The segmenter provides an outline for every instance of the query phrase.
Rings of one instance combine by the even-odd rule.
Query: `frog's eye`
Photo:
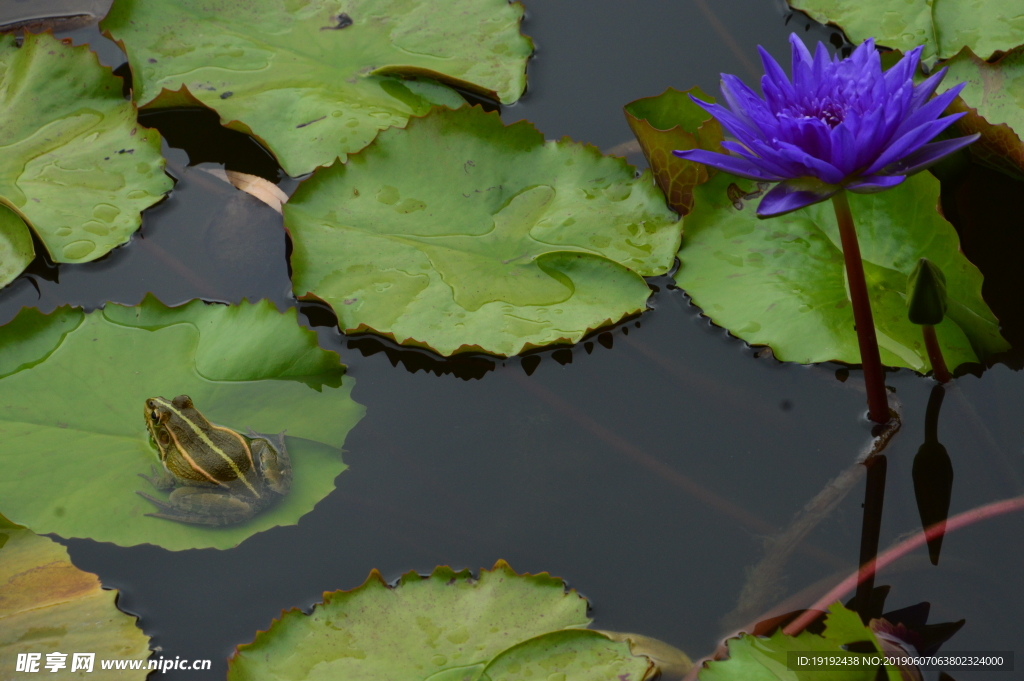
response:
[[[177,397],[172,401],[174,406],[180,409],[188,409],[193,407],[192,401],[190,397],[186,395],[181,395]]]
[[[151,412],[150,416],[152,420],[154,423],[158,423],[160,419],[159,413],[155,410]]]

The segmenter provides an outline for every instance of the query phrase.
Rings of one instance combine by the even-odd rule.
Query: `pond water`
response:
[[[775,608],[779,612],[805,607],[857,566],[862,518],[863,478],[804,539],[779,551],[776,569],[758,568],[770,542],[870,442],[860,372],[835,365],[785,365],[714,327],[666,277],[655,279],[650,311],[576,345],[501,361],[478,356],[447,360],[370,337],[341,337],[328,310],[306,305],[299,308],[326,348],[338,351],[357,383],[353,396],[368,412],[345,442],[347,470],[336,481],[337,489],[296,525],[260,533],[234,549],[173,552],[147,545],[127,548],[80,539],[63,540],[76,566],[98,574],[165,657],[212,658],[211,678],[224,678],[227,656],[286,608],[310,608],[325,591],[355,588],[377,567],[389,581],[408,571],[428,572],[438,563],[477,570],[504,558],[519,572],[551,572],[590,598],[596,628],[641,633],[667,641],[697,658],[711,652],[725,633]],[[755,81],[758,43],[785,60],[790,30],[828,42],[835,33],[788,11],[781,0],[596,0],[528,2],[523,31],[537,42],[526,97],[501,112],[506,122],[528,118],[550,139],[567,135],[607,151],[616,147],[641,167],[644,158],[623,145],[633,139],[620,108],[633,99],[696,85],[715,94],[720,70]],[[220,167],[263,175],[290,192],[296,185],[255,142],[219,127],[213,114],[184,110],[142,116],[165,135],[168,172],[179,181],[169,199],[146,213],[141,234],[97,263],[53,268],[41,262],[0,294],[0,324],[24,306],[135,304],[149,291],[170,305],[196,298],[223,301],[269,298],[281,309],[293,305],[280,215],[206,171]],[[1024,516],[1006,516],[946,536],[938,567],[920,550],[878,575],[877,584],[889,584],[888,609],[930,601],[932,622],[967,620],[946,648],[954,650],[1012,650],[1024,636],[1022,572]],[[959,379],[947,390],[937,428],[956,471],[950,514],[1024,492],[1024,379],[1018,356]],[[985,294],[1013,344],[1024,348],[1021,269],[1014,260],[1024,247],[1019,205],[1021,184],[974,166],[944,185],[943,209],[961,231],[965,252],[986,275]],[[912,461],[924,439],[925,414],[934,382],[902,369],[886,376],[903,409],[903,428],[886,450],[889,465],[881,532],[883,548],[920,527],[911,474]],[[88,26],[63,35],[92,44],[111,67],[124,61],[117,48]],[[956,673],[957,680],[1009,678],[1005,673]],[[205,674],[173,670],[162,679],[197,679]],[[757,586],[743,609],[737,601],[748,582]]]

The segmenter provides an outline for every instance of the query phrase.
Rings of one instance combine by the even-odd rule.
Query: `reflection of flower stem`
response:
[[[886,423],[890,419],[884,377],[867,289],[862,261],[853,218],[845,191],[841,191],[832,196],[832,200],[838,224],[845,263],[866,388],[870,419],[877,423]]]
[[[938,382],[943,384],[948,383],[951,377],[945,362],[935,333],[934,326],[930,325],[922,325],[922,331],[926,348],[934,373],[934,377]]]
[[[941,534],[947,534],[985,519],[1024,509],[1024,496],[1018,496],[972,509],[952,517],[945,523],[937,523],[903,541],[879,555],[873,567],[875,571],[887,566]],[[857,586],[863,576],[860,570],[848,577],[821,598],[783,630],[786,635],[795,636],[820,616],[825,609]]]
[[[860,565],[858,586],[856,596],[856,609],[865,623],[882,613],[873,611],[872,596],[874,589],[875,562],[878,552],[887,468],[887,458],[883,455],[875,455],[867,459],[864,464],[867,468],[867,477],[864,500],[860,554]]]

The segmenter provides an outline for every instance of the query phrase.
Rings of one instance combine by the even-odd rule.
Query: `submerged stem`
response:
[[[935,379],[942,384],[947,383],[952,379],[946,365],[935,333],[934,326],[930,325],[922,325],[922,331],[926,348],[933,370]]]
[[[890,418],[883,370],[880,357],[856,230],[845,190],[833,195],[832,200],[838,224],[845,263],[866,388],[870,420],[884,425]]]

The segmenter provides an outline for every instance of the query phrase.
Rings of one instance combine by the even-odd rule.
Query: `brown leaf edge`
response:
[[[724,138],[723,130],[717,120],[707,114],[703,123],[692,130],[687,130],[682,123],[666,129],[658,128],[646,118],[638,116],[634,113],[640,103],[647,103],[668,96],[693,95],[710,102],[715,102],[696,86],[683,92],[670,87],[659,96],[637,99],[622,108],[626,118],[654,174],[657,185],[665,193],[668,205],[682,217],[691,212],[694,203],[693,188],[708,181],[717,171],[700,164],[673,156],[672,151],[700,148],[715,152],[724,153],[720,145]]]
[[[981,137],[967,148],[971,156],[980,163],[1019,180],[1024,180],[1024,144],[1018,134],[1006,123],[992,124],[960,96],[946,110],[946,114],[965,113],[954,125],[957,132],[962,135],[980,133]],[[953,58],[967,61],[974,64],[983,77],[987,74],[996,74],[1001,67],[1001,62],[1012,56],[1018,56],[1024,49],[1024,45],[1002,54],[994,62],[986,62],[975,55],[969,48],[965,47]]]

